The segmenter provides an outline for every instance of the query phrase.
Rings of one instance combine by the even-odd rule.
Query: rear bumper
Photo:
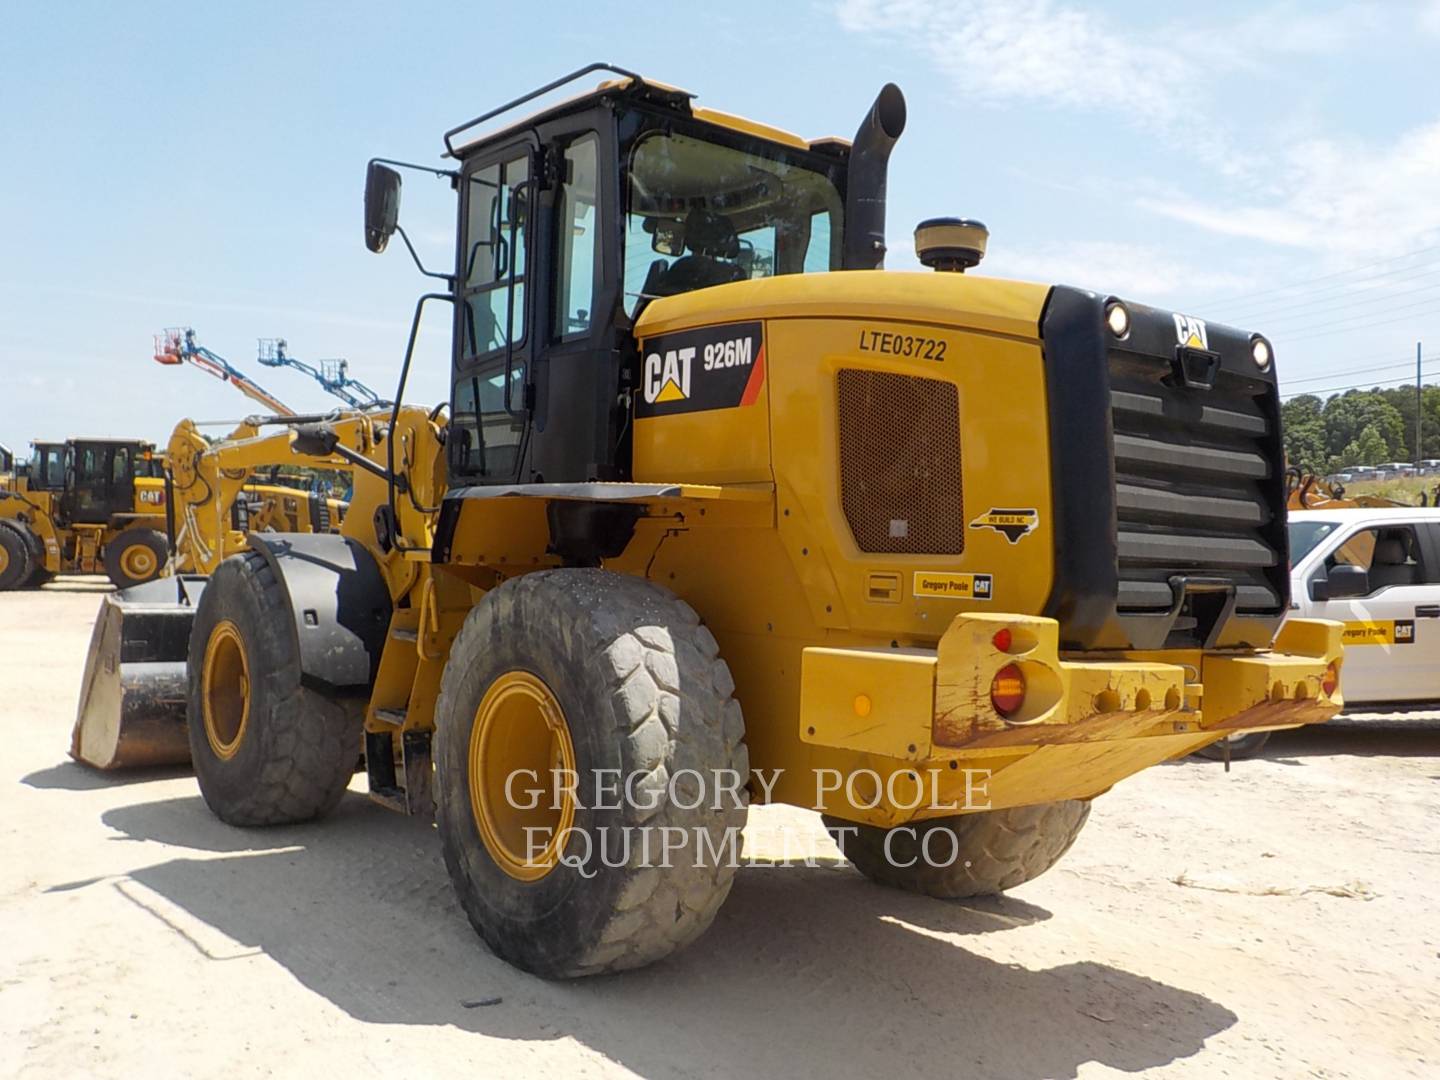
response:
[[[974,767],[992,772],[991,795],[1001,800],[975,810],[1092,796],[1148,765],[1191,752],[1231,732],[1292,727],[1327,720],[1342,708],[1341,694],[1325,695],[1321,685],[1328,665],[1341,661],[1341,624],[1314,620],[1292,620],[1283,627],[1272,651],[1129,654],[1079,659],[1059,655],[1057,622],[1049,619],[986,613],[957,615],[934,651],[808,648],[803,657],[799,731],[802,742],[852,754],[857,767],[935,774],[943,787],[948,776]],[[1001,717],[990,703],[991,682],[1003,666],[1014,663],[1026,680],[1025,702],[1012,717]],[[850,819],[892,824],[909,818],[939,815],[881,806],[866,812],[829,804],[824,809]],[[1000,652],[993,640],[1001,627],[1011,630],[1010,651]]]

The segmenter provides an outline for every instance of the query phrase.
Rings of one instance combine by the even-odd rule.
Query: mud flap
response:
[[[92,636],[84,673],[70,753],[73,758],[101,770],[186,763],[190,760],[186,721],[188,643],[195,610],[206,581],[204,576],[186,575],[158,579],[105,596]]]

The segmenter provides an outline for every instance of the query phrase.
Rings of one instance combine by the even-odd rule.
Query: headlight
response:
[[[1273,355],[1270,344],[1263,338],[1258,336],[1252,339],[1252,359],[1259,370],[1266,371],[1272,363]]]
[[[1116,301],[1107,306],[1106,313],[1106,322],[1110,330],[1116,338],[1122,339],[1127,336],[1130,328],[1130,318],[1128,310],[1122,303]]]

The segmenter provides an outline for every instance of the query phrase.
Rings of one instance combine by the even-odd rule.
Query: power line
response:
[[[1416,377],[1412,375],[1341,385],[1280,393],[1281,400],[1286,400],[1305,395],[1321,396],[1353,390],[1362,390],[1393,386],[1413,385]],[[1430,355],[1421,357],[1421,381],[1435,373],[1424,371],[1424,366],[1433,363],[1440,362],[1440,358]],[[1413,369],[1414,361],[1409,364]]]
[[[1294,282],[1257,293],[1237,294],[1210,301],[1212,305],[1218,306],[1229,303],[1237,303],[1290,290],[1301,286],[1346,276],[1363,270],[1396,262],[1440,250],[1440,243],[1400,255],[1353,267],[1340,271]]]
[[[1333,371],[1322,374],[1302,378],[1285,380],[1288,385],[1320,381],[1377,371],[1393,370],[1399,368],[1408,368],[1413,366],[1413,361],[1401,361],[1396,363],[1364,368],[1358,368],[1341,371]]]
[[[1356,316],[1333,323],[1320,325],[1313,328],[1315,332],[1297,336],[1282,336],[1282,340],[1289,342],[1299,342],[1321,337],[1344,334],[1376,326],[1390,325],[1399,322],[1413,321],[1435,313],[1440,309],[1428,310],[1399,316],[1395,318],[1361,323],[1354,326],[1345,326],[1343,324],[1364,316]],[[1407,306],[1412,307],[1437,303],[1436,299],[1427,299],[1419,304]],[[1395,311],[1407,310],[1403,307],[1390,310]]]
[[[1396,298],[1440,288],[1440,281],[1415,288],[1395,292],[1380,288],[1363,290],[1357,295],[1347,298],[1347,293],[1341,292],[1329,297],[1318,297],[1258,315],[1249,315],[1241,317],[1248,322],[1269,325],[1273,322],[1289,322],[1306,317],[1302,314],[1288,314],[1284,312],[1302,312],[1306,309],[1324,305],[1330,310],[1352,307],[1368,303],[1383,303]],[[1406,284],[1411,281],[1440,274],[1440,264],[1435,269],[1402,281],[1396,281],[1394,285]]]

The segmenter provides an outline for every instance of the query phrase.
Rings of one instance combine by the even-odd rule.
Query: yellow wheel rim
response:
[[[216,624],[207,644],[202,675],[203,719],[208,743],[218,759],[227,760],[235,755],[243,739],[248,723],[250,708],[250,681],[247,656],[238,628],[227,619]]]
[[[123,573],[131,579],[146,579],[153,575],[158,564],[155,554],[149,547],[142,544],[135,544],[128,547],[121,553],[120,566]]]
[[[575,753],[561,705],[543,681],[526,671],[506,672],[491,685],[477,709],[469,740],[468,777],[472,813],[483,843],[495,862],[511,877],[528,882],[540,880],[558,864],[575,811]]]
[[[10,558],[7,550],[0,544],[0,574],[2,574],[7,570],[10,563]]]

